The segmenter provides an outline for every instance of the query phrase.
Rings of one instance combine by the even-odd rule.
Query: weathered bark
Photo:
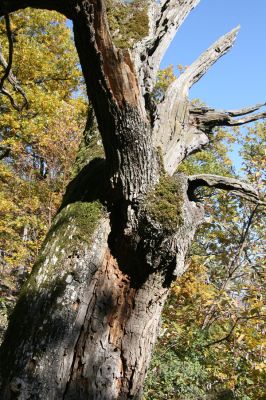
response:
[[[245,191],[254,201],[258,201],[254,191],[243,184],[238,186],[236,181],[229,183],[216,176],[193,177],[189,178],[179,174],[172,176],[180,162],[189,154],[207,144],[213,127],[229,121],[235,116],[253,112],[256,107],[237,112],[227,112],[222,120],[215,115],[210,124],[210,110],[194,109],[188,99],[188,90],[218,58],[229,50],[235,39],[237,29],[223,37],[210,48],[169,88],[163,101],[157,106],[152,104],[150,96],[156,80],[156,74],[163,54],[178,28],[189,12],[199,2],[195,0],[175,1],[152,2],[149,10],[150,24],[149,36],[135,46],[132,59],[130,52],[117,49],[111,39],[103,0],[70,0],[66,1],[36,0],[4,0],[0,6],[0,16],[27,6],[57,10],[72,19],[75,41],[90,100],[93,106],[102,140],[106,159],[86,160],[85,166],[68,188],[64,201],[44,244],[39,260],[22,292],[12,317],[1,351],[1,395],[3,399],[80,400],[140,399],[152,348],[156,338],[161,311],[172,281],[185,270],[185,257],[197,227],[203,216],[203,206],[194,201],[191,191],[202,184]]]
[[[94,202],[76,202],[65,205],[55,219],[50,233],[45,243],[38,263],[23,290],[9,326],[5,341],[1,349],[2,399],[37,399],[139,399],[153,345],[155,341],[161,312],[171,283],[175,276],[183,272],[186,252],[202,216],[202,208],[189,200],[187,196],[187,179],[183,176],[176,178],[180,188],[179,225],[172,234],[167,228],[155,221],[146,213],[142,215],[145,243],[139,242],[133,260],[130,249],[126,254],[120,254],[117,245],[115,250],[122,260],[120,264],[112,255],[107,241],[110,230],[108,215]],[[70,185],[66,198],[73,202],[73,189]],[[121,252],[128,250],[120,243]],[[86,183],[90,185],[94,183],[88,179]],[[88,178],[95,176],[87,173]]]
[[[201,174],[197,175],[192,175],[188,177],[188,193],[192,193],[192,197],[195,189],[201,186],[211,187],[225,190],[230,191],[235,194],[257,204],[265,204],[258,191],[250,184],[239,180],[234,178],[226,177],[210,174]]]

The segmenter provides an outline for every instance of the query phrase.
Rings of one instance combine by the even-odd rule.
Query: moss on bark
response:
[[[176,177],[171,177],[166,175],[162,175],[159,182],[154,189],[147,196],[146,210],[151,218],[160,224],[161,224],[164,229],[169,230],[174,230],[177,226],[181,224],[183,220],[182,212],[183,206],[183,198],[184,194],[180,187],[180,186]]]
[[[121,3],[114,4],[114,0],[107,0],[107,8],[108,20],[112,35],[115,43],[117,47],[122,48],[132,48],[135,43],[140,40],[148,34],[149,26],[147,0],[134,0],[127,4],[121,2]]]

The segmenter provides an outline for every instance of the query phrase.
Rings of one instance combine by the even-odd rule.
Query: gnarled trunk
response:
[[[129,261],[122,242],[116,246],[117,259],[113,256],[108,244],[110,229],[109,218],[98,202],[76,202],[66,205],[56,217],[41,253],[39,261],[23,290],[10,323],[5,340],[1,350],[2,398],[7,400],[12,398],[25,399],[117,399],[140,398],[152,348],[155,341],[161,312],[171,283],[177,273],[182,272],[186,251],[201,217],[201,210],[187,199],[186,189],[181,197],[181,213],[180,224],[170,242],[166,243],[166,232],[161,225],[156,234],[161,236],[153,239],[153,247],[149,242],[149,251],[153,259],[151,263],[143,257],[143,245],[139,243],[141,250],[136,249],[133,263],[132,249],[129,253]],[[169,247],[168,255],[177,250],[177,260],[171,258],[171,266],[161,259],[165,247]],[[149,223],[146,219],[143,229],[147,229]],[[150,229],[155,229],[150,220]]]
[[[262,114],[238,119],[232,117],[251,113],[261,105],[237,111],[218,111],[204,107],[195,107],[188,100],[188,89],[233,45],[238,29],[234,29],[220,39],[204,53],[167,89],[164,99],[158,104],[153,103],[152,93],[161,59],[176,31],[198,0],[176,0],[150,1],[148,11],[150,24],[149,35],[136,45],[132,52],[119,50],[114,46],[108,27],[104,0],[4,0],[0,6],[0,16],[27,6],[57,10],[72,19],[76,44],[88,92],[97,120],[106,157],[105,161],[97,159],[87,164],[69,186],[62,206],[44,243],[39,260],[21,294],[10,323],[1,351],[1,399],[94,400],[139,399],[158,327],[161,311],[173,279],[184,272],[184,260],[197,226],[202,221],[203,209],[195,200],[194,189],[203,185],[239,191],[254,201],[258,201],[258,193],[248,185],[216,176],[198,175],[189,178],[182,175],[173,175],[180,163],[191,153],[199,150],[207,144],[213,127],[224,125],[237,125],[266,116]]]

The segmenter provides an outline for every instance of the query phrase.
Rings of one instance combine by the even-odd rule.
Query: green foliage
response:
[[[55,13],[28,10],[14,15],[12,19],[12,28],[19,46],[15,42],[14,61],[14,73],[24,88],[29,101],[29,109],[25,109],[21,112],[14,111],[6,98],[2,98],[7,109],[5,113],[1,115],[0,128],[1,146],[9,150],[8,156],[2,160],[0,169],[1,187],[0,211],[3,217],[0,227],[1,233],[1,248],[4,253],[4,265],[22,265],[32,263],[37,249],[59,203],[66,184],[70,176],[70,167],[73,162],[80,138],[80,134],[84,121],[86,107],[82,99],[74,95],[79,90],[80,82],[80,74],[69,28],[65,27],[65,18]],[[4,29],[1,24],[0,31]]]
[[[256,124],[251,127],[243,134],[239,135],[238,143],[242,146],[241,155],[244,161],[243,170],[246,175],[248,175],[250,181],[254,184],[261,190],[265,189],[266,177],[266,173],[265,168],[261,167],[265,165],[266,159],[265,147],[266,137],[266,122],[262,122]]]

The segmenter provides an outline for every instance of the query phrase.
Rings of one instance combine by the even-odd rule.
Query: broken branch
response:
[[[261,107],[266,106],[266,102],[264,103],[260,103],[253,106],[252,106],[237,110],[229,110],[227,111],[228,115],[232,116],[233,117],[245,115],[249,114],[260,109]]]
[[[164,100],[157,106],[154,122],[154,130],[153,139],[155,147],[160,147],[162,152],[165,170],[172,176],[180,162],[190,154],[200,149],[207,144],[209,140],[206,134],[209,130],[202,128],[202,116],[194,115],[192,119],[190,114],[194,113],[194,109],[191,105],[188,99],[188,92],[191,86],[198,81],[217,60],[229,51],[235,40],[240,27],[237,27],[222,37],[210,47],[178,78],[170,85],[166,92]],[[203,107],[200,113],[205,117],[206,113]],[[222,121],[225,119],[223,114]],[[226,114],[226,120],[229,118]]]
[[[255,111],[264,106],[266,103],[256,104],[255,106],[233,111],[217,110],[211,108],[205,107],[191,107],[189,111],[191,116],[192,122],[194,118],[194,122],[201,130],[211,129],[217,126],[238,126],[243,125],[247,123],[257,121],[257,120],[266,118],[266,112],[259,113],[238,119],[232,118],[235,116],[239,116],[246,115]]]
[[[176,83],[179,88],[184,87],[187,93],[190,87],[196,83],[209,69],[216,62],[231,49],[235,41],[240,28],[240,26],[238,26],[232,30],[228,33],[220,38],[211,46],[194,62],[189,66],[181,76],[177,79]]]
[[[159,5],[154,1],[150,1],[148,10],[149,22],[149,35],[140,42],[136,44],[133,53],[136,69],[139,73],[141,79],[140,84],[144,96],[147,93],[151,93],[154,87],[162,59],[168,47],[175,35],[177,31],[193,8],[198,4],[200,0],[163,0]]]
[[[225,190],[230,191],[238,196],[242,197],[248,200],[256,203],[265,205],[266,203],[260,199],[259,192],[251,185],[247,183],[234,178],[227,177],[211,174],[200,174],[198,175],[193,175],[188,177],[188,189],[189,193],[193,195],[194,191],[199,187],[203,186],[216,188]]]

